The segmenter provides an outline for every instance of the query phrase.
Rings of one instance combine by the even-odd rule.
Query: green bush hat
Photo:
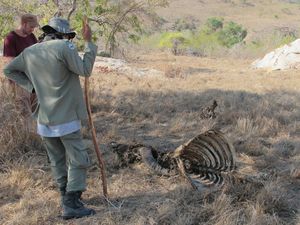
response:
[[[52,33],[57,32],[66,35],[68,35],[71,39],[75,37],[76,36],[76,32],[75,32],[70,29],[70,25],[68,20],[58,17],[54,17],[50,19],[49,23],[41,28],[43,31],[44,32],[48,34],[48,33]]]

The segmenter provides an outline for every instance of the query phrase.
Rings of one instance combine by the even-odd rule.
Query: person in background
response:
[[[34,29],[39,26],[36,16],[31,14],[25,14],[21,16],[20,26],[16,29],[12,31],[5,37],[4,41],[3,52],[3,56],[12,58],[17,56],[26,48],[36,43],[37,43],[37,39],[33,33]]]
[[[87,169],[90,165],[90,161],[86,147],[82,140],[81,130],[81,120],[88,118],[80,82],[79,75],[87,77],[91,75],[97,51],[97,46],[91,42],[92,37],[92,33],[88,24],[84,23],[82,34],[85,41],[85,47],[83,60],[79,55],[75,46],[71,40],[75,37],[76,33],[70,30],[70,26],[68,21],[62,18],[54,17],[49,21],[48,25],[43,26],[44,37],[42,42],[27,48],[18,56],[11,61],[4,69],[4,74],[23,88],[30,92],[34,91],[36,93],[38,100],[37,110],[33,114],[37,119],[37,132],[42,138],[45,145],[50,160],[52,172],[61,193],[61,199],[63,211],[62,217],[65,219],[78,218],[95,214],[95,210],[85,207],[81,200],[82,192],[86,190]]]
[[[33,33],[34,29],[39,26],[38,21],[36,16],[31,14],[23,14],[20,18],[20,26],[16,29],[12,31],[6,36],[4,40],[3,51],[3,55],[6,63],[7,63],[17,56],[26,48],[37,43],[37,39]],[[16,85],[13,81],[9,80],[9,86],[12,92],[14,97],[17,110],[21,113],[21,115],[25,117],[25,127],[29,132],[31,129],[31,125],[32,121],[30,119],[31,112],[35,110],[36,96],[33,94],[31,94]]]

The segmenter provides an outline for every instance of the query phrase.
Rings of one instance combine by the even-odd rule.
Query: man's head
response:
[[[31,14],[23,14],[21,17],[21,30],[24,35],[29,35],[33,32],[35,28],[39,26],[36,16]]]
[[[58,17],[53,17],[55,18],[51,18],[48,24],[48,25],[43,26],[42,29],[46,36],[47,35],[55,35],[57,39],[58,38],[63,39],[61,38],[73,39],[76,35],[76,33],[70,29],[70,25],[68,20]]]

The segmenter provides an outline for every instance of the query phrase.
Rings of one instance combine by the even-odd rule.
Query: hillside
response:
[[[220,57],[255,59],[262,57],[269,52],[286,44],[290,43],[299,37],[300,8],[300,4],[287,1],[244,1],[238,0],[234,1],[222,0],[203,1],[191,0],[170,1],[169,7],[157,9],[157,12],[162,21],[162,27],[156,26],[162,29],[154,29],[152,36],[141,38],[141,49],[136,49],[135,46],[131,46],[126,49],[125,45],[119,45],[129,52],[132,50],[132,55],[138,57],[136,52],[144,53],[148,50],[162,50],[177,51],[179,55],[189,55],[222,58]],[[211,28],[219,22],[222,26],[218,28]],[[174,39],[177,42],[175,50]],[[229,44],[234,41],[233,45]]]
[[[247,1],[236,0],[172,0],[168,8],[158,10],[158,14],[164,18],[169,24],[174,22],[179,18],[186,18],[195,19],[199,24],[203,24],[208,17],[222,17],[226,20],[231,20],[241,24],[246,27],[251,35],[253,35],[262,32],[267,32],[275,28],[288,27],[292,29],[299,30],[300,16],[300,4],[290,3],[286,1],[272,0],[252,0],[254,1],[246,0]]]

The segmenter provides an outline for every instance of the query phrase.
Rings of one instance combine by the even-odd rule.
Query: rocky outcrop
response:
[[[298,39],[293,42],[277,49],[267,54],[261,59],[259,59],[253,62],[252,65],[253,68],[263,68],[273,70],[282,70],[295,68],[296,69],[300,68],[300,39]]]
[[[148,76],[155,76],[159,77],[160,76],[164,76],[164,73],[161,71],[149,68],[137,68],[133,66],[132,66],[125,61],[124,60],[111,58],[101,57],[97,56],[94,65],[94,71],[105,73],[115,72],[118,73],[127,75],[131,75],[139,77]]]

